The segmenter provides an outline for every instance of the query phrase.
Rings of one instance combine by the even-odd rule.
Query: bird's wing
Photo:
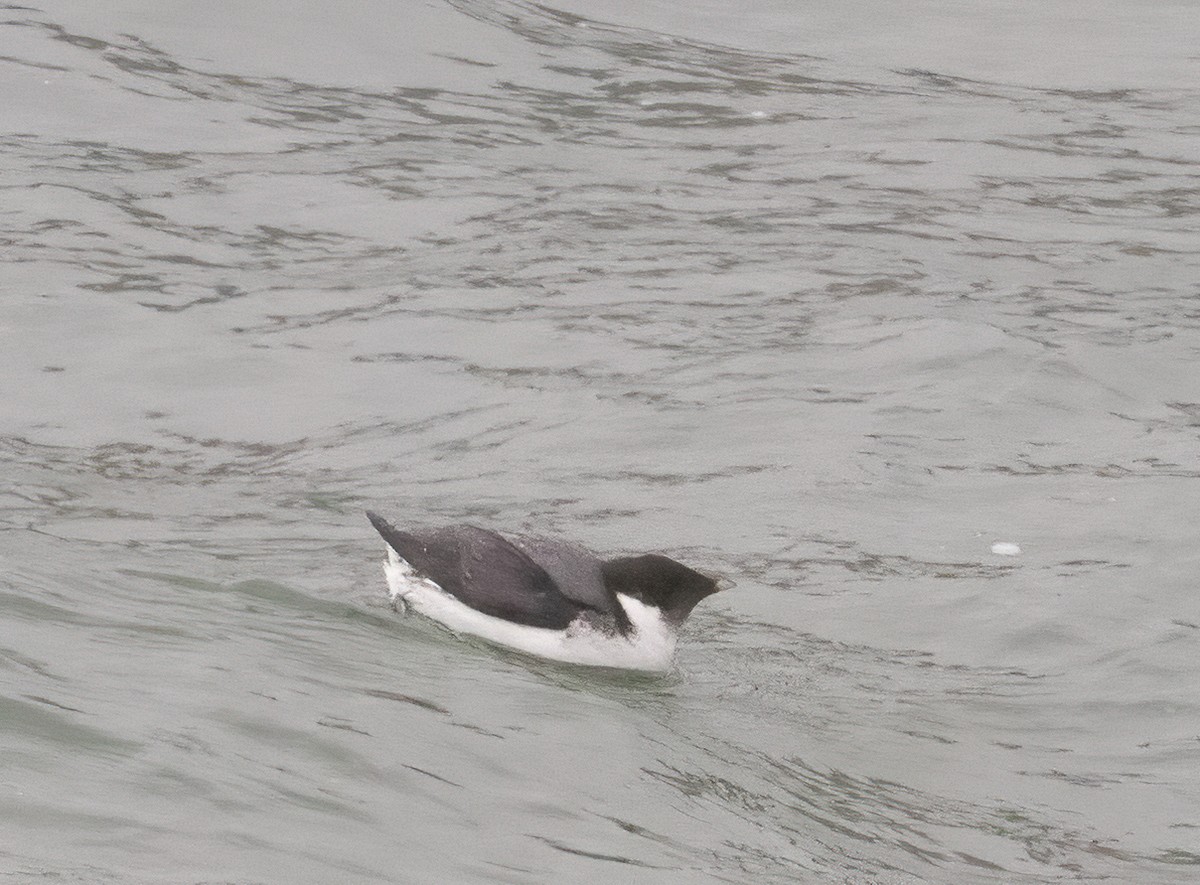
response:
[[[412,532],[397,530],[376,514],[368,512],[368,518],[386,542],[422,576],[434,581],[445,591],[467,605],[483,613],[529,626],[564,629],[583,608],[563,595],[547,572],[522,551],[496,533],[472,526],[454,526],[437,529],[420,529]]]
[[[605,584],[601,567],[601,561],[589,551],[574,544],[554,539],[518,536],[513,539],[514,544],[547,572],[560,590],[568,599],[580,605],[605,614],[616,614],[621,609],[611,590]]]

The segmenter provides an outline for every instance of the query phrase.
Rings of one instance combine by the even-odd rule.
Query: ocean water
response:
[[[133,883],[1010,883],[1083,882],[1192,883],[1200,874],[1200,63],[1200,9],[1181,2],[826,4],[433,0],[347,3],[33,2],[3,6],[0,52],[0,882]],[[736,582],[696,610],[666,677],[570,668],[464,640],[386,606],[382,545],[362,514],[369,506],[401,525],[462,522],[571,539],[604,553],[657,550]]]

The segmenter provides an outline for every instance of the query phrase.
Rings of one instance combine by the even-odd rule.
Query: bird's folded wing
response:
[[[529,626],[564,629],[583,608],[562,594],[548,573],[527,555],[501,536],[491,531],[471,526],[455,526],[409,532],[397,530],[373,512],[367,515],[382,537],[418,574],[435,582],[446,592],[480,612]]]

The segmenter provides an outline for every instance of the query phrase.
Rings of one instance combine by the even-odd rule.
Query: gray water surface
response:
[[[63,1],[2,9],[0,63],[0,880],[95,883],[764,882],[920,883],[1193,882],[1200,873],[1200,155],[1200,13],[1192,3],[888,4],[529,2],[181,3]],[[385,605],[381,544],[361,514],[368,506],[403,524],[460,521],[575,540],[603,552],[658,550],[735,580],[736,588],[704,602],[684,631],[675,671],[663,678],[568,668],[464,641]]]

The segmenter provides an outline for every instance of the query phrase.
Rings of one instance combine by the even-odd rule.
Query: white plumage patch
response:
[[[616,595],[634,627],[629,637],[598,631],[585,622],[576,619],[564,631],[519,624],[479,612],[447,593],[433,581],[418,576],[408,563],[388,545],[388,560],[383,567],[393,603],[401,602],[457,633],[465,633],[534,655],[574,664],[651,671],[664,671],[670,668],[676,645],[676,632],[664,619],[658,609],[621,594]]]

